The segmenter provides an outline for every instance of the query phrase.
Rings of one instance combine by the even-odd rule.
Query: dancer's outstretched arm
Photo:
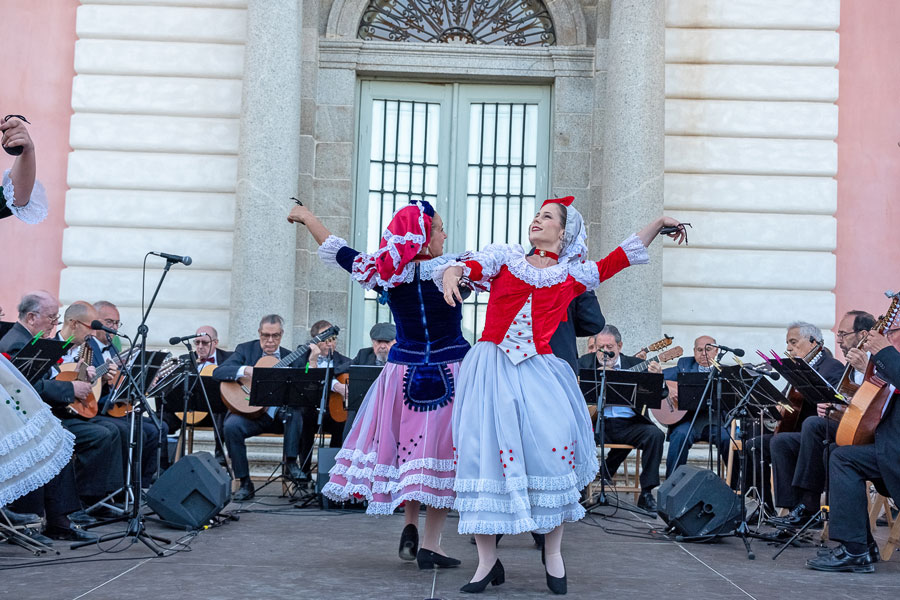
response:
[[[678,227],[677,231],[666,234],[679,244],[686,241],[686,234],[683,225],[677,220],[671,217],[662,216],[650,222],[635,235],[642,241],[645,247],[649,247],[650,243],[656,238],[664,227]]]
[[[298,205],[293,207],[287,219],[289,222],[302,224],[307,227],[310,233],[319,245],[322,245],[331,233],[313,213],[305,206]]]

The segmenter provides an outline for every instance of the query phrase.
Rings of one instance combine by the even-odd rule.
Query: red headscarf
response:
[[[412,261],[419,253],[425,247],[430,243],[432,222],[434,213],[433,207],[426,201],[415,201],[397,211],[383,233],[379,248],[375,255],[375,265],[379,276],[383,281],[388,282],[403,271],[404,267]]]

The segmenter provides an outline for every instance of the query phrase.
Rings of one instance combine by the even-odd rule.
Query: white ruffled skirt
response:
[[[459,534],[516,534],[528,531],[546,533],[564,522],[580,520],[586,512],[579,503],[581,490],[594,479],[599,469],[588,410],[571,367],[564,361],[552,355],[537,355],[515,366],[492,342],[478,342],[465,358],[459,372],[453,415],[453,436],[456,455],[455,508],[460,514]]]
[[[0,356],[0,507],[48,483],[70,460],[73,452],[74,436],[64,428],[27,381],[4,357]]]

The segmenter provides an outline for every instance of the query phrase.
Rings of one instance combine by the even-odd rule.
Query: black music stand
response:
[[[314,406],[318,405],[317,399],[325,388],[325,369],[273,368],[254,367],[253,372],[249,404],[252,406],[285,408],[289,407],[298,408]],[[281,462],[257,491],[281,478],[283,486],[283,496],[293,496],[295,491],[291,491],[291,484],[285,475],[287,466],[286,457],[283,451]],[[284,411],[280,409],[283,427],[287,424]],[[275,475],[280,471],[281,475]]]
[[[37,339],[30,342],[23,347],[12,357],[11,362],[32,385],[42,378],[46,372],[56,365],[66,352],[64,342],[50,339]]]
[[[588,510],[608,504],[606,497],[605,488],[607,478],[611,480],[613,475],[606,470],[604,409],[608,406],[623,406],[631,408],[638,415],[646,415],[648,409],[660,408],[663,395],[664,378],[662,374],[602,369],[582,369],[580,373],[580,387],[587,403],[597,405],[597,421],[595,425],[595,434],[599,439],[601,450],[601,489],[597,502],[589,505]]]
[[[380,375],[384,366],[362,365],[351,365],[349,369],[348,390],[348,411],[358,411],[369,390]]]

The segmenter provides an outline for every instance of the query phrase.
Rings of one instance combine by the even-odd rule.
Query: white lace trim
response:
[[[453,489],[458,493],[475,492],[483,492],[497,494],[507,494],[511,492],[524,489],[542,491],[567,490],[573,488],[580,490],[593,480],[600,468],[595,456],[591,456],[586,463],[579,464],[572,472],[562,476],[533,476],[506,478],[502,480],[488,479],[457,479]]]
[[[334,235],[329,235],[323,243],[319,247],[317,251],[317,255],[325,264],[336,267],[340,267],[336,259],[338,251],[342,248],[348,246],[347,241]]]
[[[37,468],[26,476],[13,479],[6,476],[6,469],[11,469],[9,465],[4,465],[0,470],[0,506],[4,506],[48,483],[54,477],[68,464],[72,457],[74,445],[74,435],[66,431],[61,443],[53,455]]]
[[[60,446],[64,446],[67,442],[67,437],[72,435],[60,426],[52,428],[45,436],[35,440],[35,445],[31,448],[24,452],[16,453],[11,461],[7,460],[0,468],[0,480],[7,480],[19,475],[26,470],[51,456]]]
[[[3,194],[6,201],[7,206],[15,216],[24,222],[30,224],[36,224],[41,222],[47,217],[48,211],[48,204],[45,189],[39,180],[35,179],[30,199],[24,206],[15,206],[14,185],[10,177],[11,169],[7,169],[4,173],[2,181]]]
[[[391,515],[403,503],[407,501],[416,501],[435,508],[452,508],[455,500],[454,495],[441,496],[418,490],[409,491],[395,498],[390,502],[382,502],[373,500],[372,491],[364,485],[356,484],[347,484],[343,486],[330,482],[323,487],[322,493],[328,498],[337,502],[344,502],[357,495],[365,498],[368,503],[367,514],[378,515]]]
[[[41,409],[17,430],[11,432],[0,440],[0,456],[6,455],[16,448],[30,441],[39,435],[48,421],[53,420],[61,427],[61,425],[58,420],[52,413],[48,405],[43,405]]]
[[[376,481],[375,477],[383,475],[377,475],[372,468],[360,468],[354,465],[347,465],[339,464],[332,468],[329,474],[333,476],[341,476],[350,481],[358,482],[363,481],[368,482],[372,486],[374,493],[393,493],[401,490],[405,487],[412,485],[425,485],[433,489],[440,490],[453,489],[455,475],[452,470],[444,472],[452,473],[450,477],[442,477],[426,473],[405,473],[387,481]]]
[[[530,531],[541,533],[547,533],[565,522],[573,522],[582,519],[586,512],[580,504],[576,504],[572,507],[551,515],[539,515],[511,521],[487,521],[483,520],[471,521],[460,519],[458,529],[459,534],[502,534],[513,535]]]
[[[545,493],[528,491],[527,497],[518,492],[508,498],[486,497],[482,496],[471,498],[458,496],[453,508],[460,512],[488,512],[512,514],[529,511],[535,506],[546,508],[560,508],[578,502],[581,496],[579,491],[574,488],[561,493]]]
[[[632,234],[619,245],[625,252],[630,265],[647,264],[650,262],[647,248],[636,234]]]

